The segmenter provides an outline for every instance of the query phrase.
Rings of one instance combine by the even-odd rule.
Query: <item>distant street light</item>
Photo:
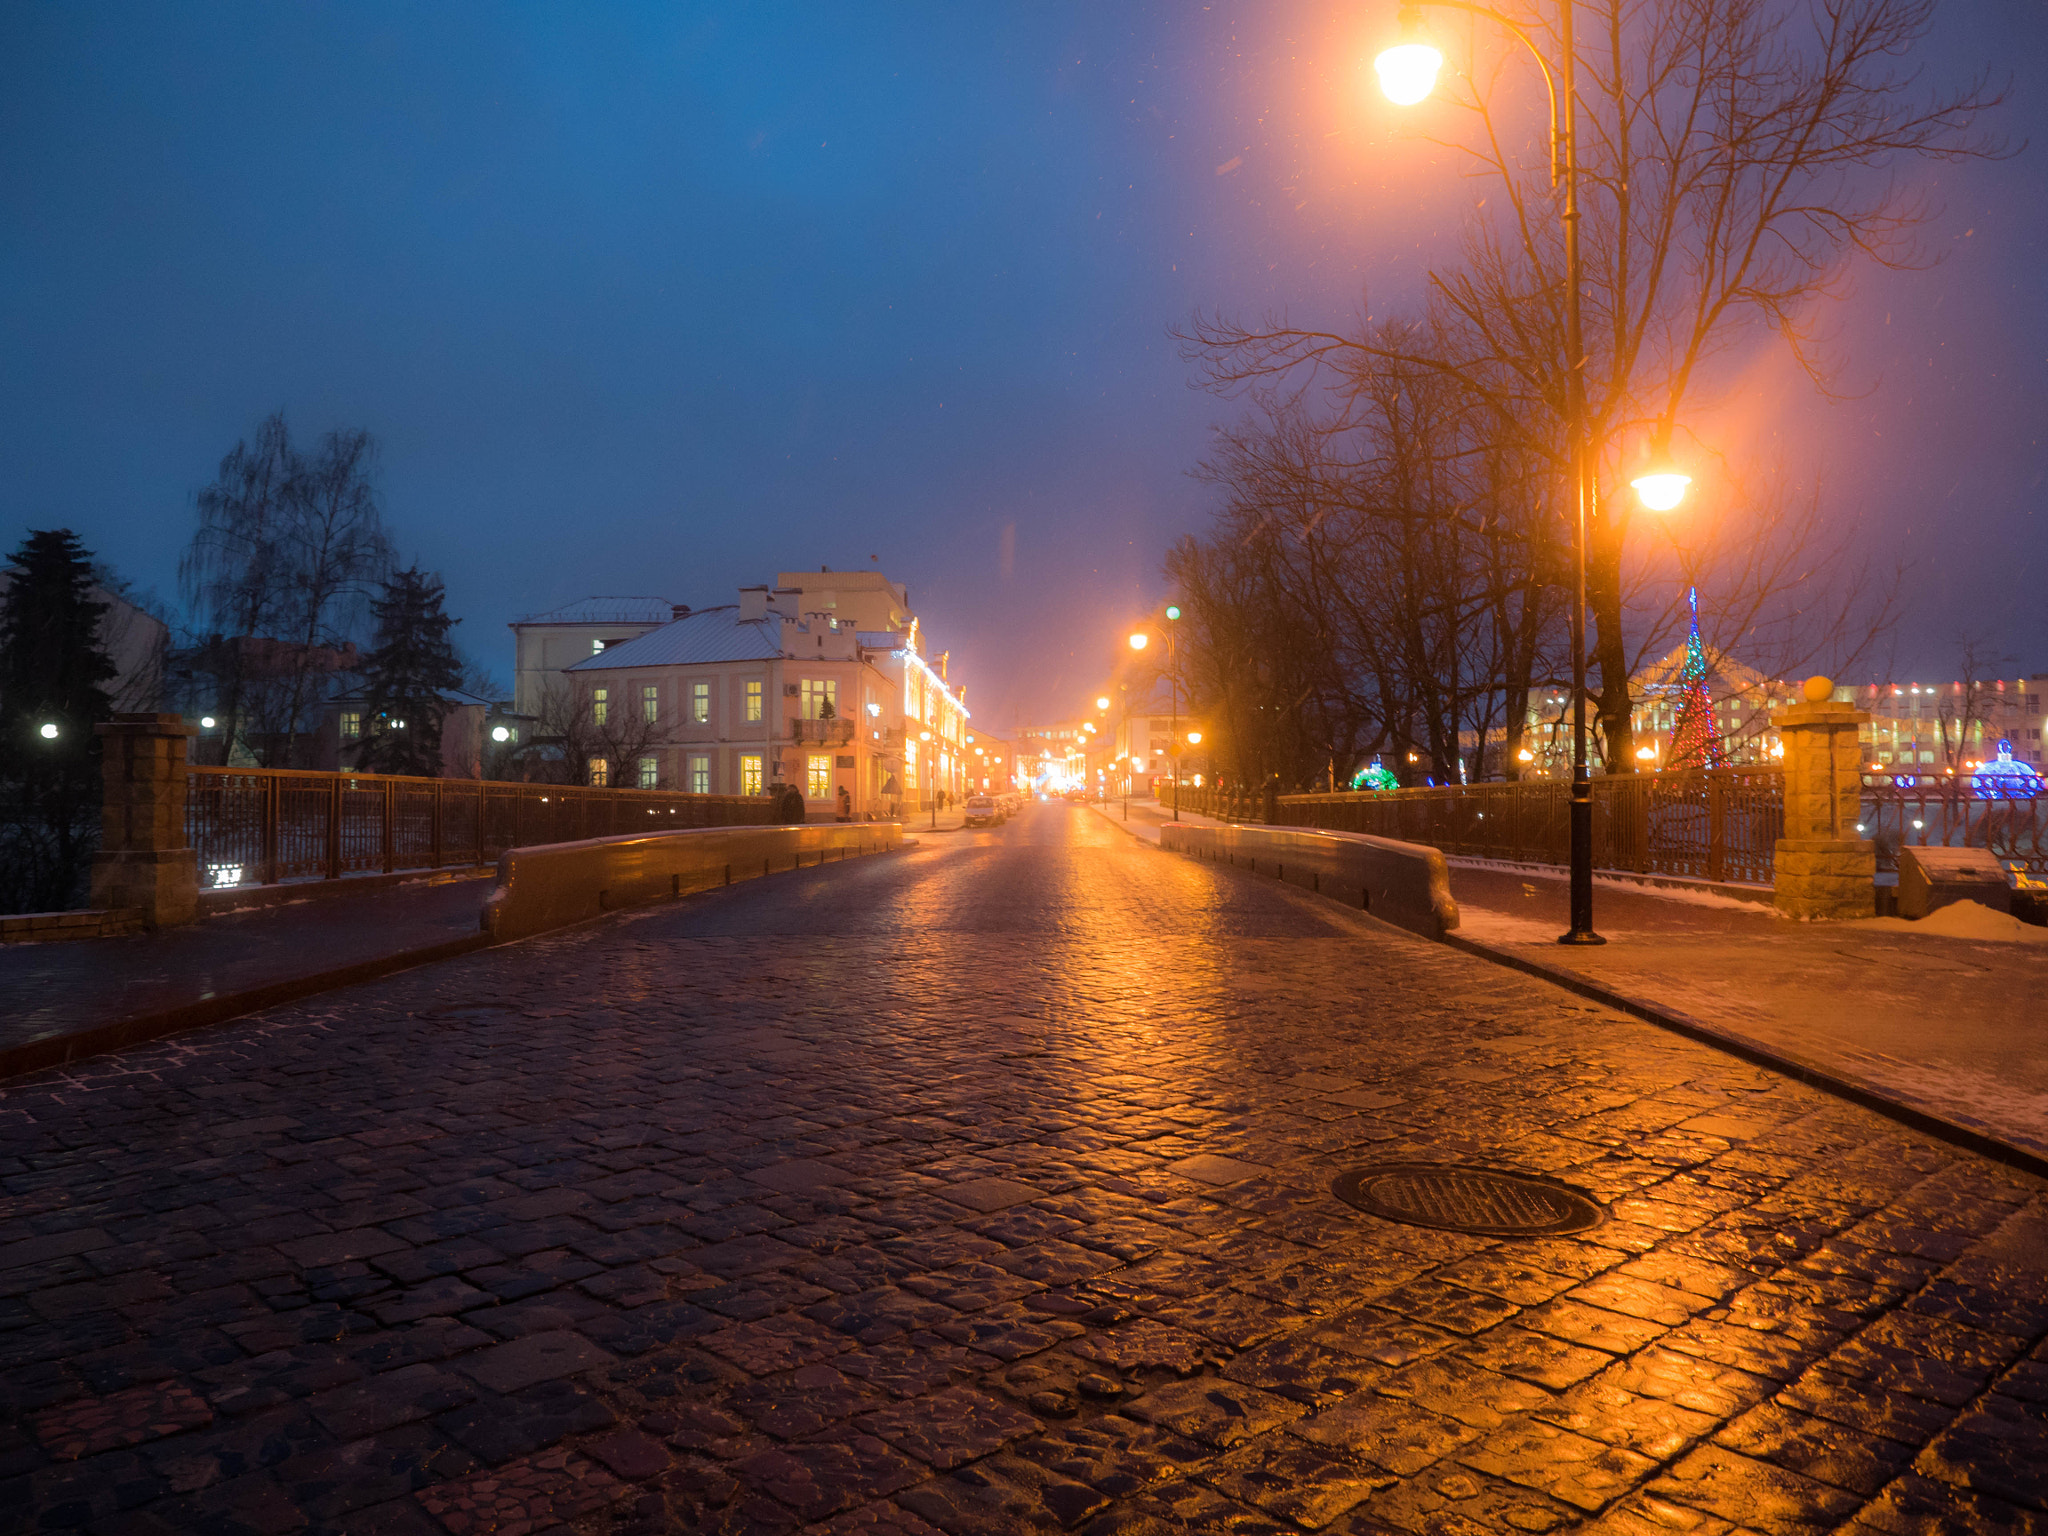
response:
[[[1149,642],[1149,636],[1143,632],[1135,632],[1129,636],[1129,645],[1134,650],[1141,651],[1145,649]]]
[[[510,730],[505,726],[501,725],[494,728],[491,733],[492,738],[495,742],[504,743],[510,739]]]
[[[39,735],[46,740],[56,740],[60,733],[58,725],[53,722],[45,722],[39,726]]]
[[[1099,696],[1095,703],[1098,710],[1107,710],[1110,706],[1111,700],[1106,696]]]
[[[202,717],[200,723],[203,729],[212,730],[216,725],[216,718],[210,715]]]

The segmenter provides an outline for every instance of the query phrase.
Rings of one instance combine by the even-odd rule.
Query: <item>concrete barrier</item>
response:
[[[1216,826],[1164,823],[1159,846],[1199,857],[1221,860],[1286,879],[1366,911],[1373,916],[1433,940],[1456,928],[1459,920],[1443,855],[1436,848],[1367,835],[1242,825]]]
[[[515,939],[592,918],[606,912],[679,896],[763,874],[837,861],[897,848],[902,830],[893,823],[836,823],[804,826],[709,828],[604,838],[507,850],[500,856],[496,886],[482,906],[481,927],[496,941]]]

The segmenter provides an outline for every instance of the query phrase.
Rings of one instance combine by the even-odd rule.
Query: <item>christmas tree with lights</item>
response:
[[[1667,766],[1673,768],[1714,768],[1723,766],[1725,760],[1721,741],[1713,725],[1712,706],[1707,690],[1708,670],[1699,629],[1696,585],[1688,589],[1690,620],[1685,662],[1680,674],[1681,696]]]

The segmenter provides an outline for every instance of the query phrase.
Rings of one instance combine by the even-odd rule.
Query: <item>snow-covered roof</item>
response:
[[[591,596],[539,613],[528,615],[513,622],[523,624],[558,623],[664,623],[672,617],[673,605],[666,598],[637,596]]]
[[[781,634],[782,615],[772,612],[763,620],[741,621],[736,604],[693,612],[630,640],[620,642],[564,670],[586,672],[665,665],[773,659],[782,655]]]

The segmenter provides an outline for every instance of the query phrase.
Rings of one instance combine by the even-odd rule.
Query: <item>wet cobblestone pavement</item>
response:
[[[1296,891],[1153,851],[1082,810],[1042,806],[1009,827],[854,865],[784,876],[412,973],[9,1086],[0,1100],[0,1528],[137,1532],[943,1531],[2012,1532],[2048,1529],[2048,1218],[2041,1183],[1482,961],[1390,933]],[[1564,1177],[1607,1202],[1609,1219],[1578,1237],[1501,1241],[1377,1221],[1327,1193],[1347,1166],[1466,1159]]]

